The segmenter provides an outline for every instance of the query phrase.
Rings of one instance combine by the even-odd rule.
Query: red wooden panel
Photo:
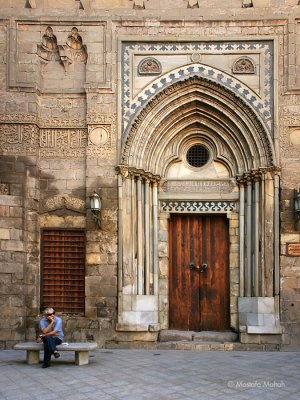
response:
[[[228,225],[226,217],[221,216],[173,215],[170,221],[169,228],[169,258],[170,262],[169,283],[169,325],[171,329],[200,331],[201,330],[229,330],[229,275],[228,264],[229,256],[228,233]],[[198,267],[204,263],[208,263],[208,268],[202,272],[198,269],[191,270],[189,266],[192,261]]]
[[[85,297],[85,233],[83,230],[45,229],[42,232],[42,250],[41,254],[42,262],[42,276],[41,305],[43,309],[48,306],[52,306],[58,311],[68,313],[84,313]]]

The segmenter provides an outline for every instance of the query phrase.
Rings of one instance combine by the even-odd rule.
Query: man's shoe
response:
[[[54,352],[54,356],[55,358],[59,358],[60,357],[60,353],[58,352]]]
[[[48,363],[46,363],[42,365],[42,368],[46,368],[50,367],[50,364]]]

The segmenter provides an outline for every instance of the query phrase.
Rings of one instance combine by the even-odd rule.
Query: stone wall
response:
[[[1,240],[1,291],[0,295],[1,301],[1,314],[2,322],[0,330],[0,347],[10,346],[16,342],[25,339],[25,334],[28,321],[26,317],[30,315],[36,315],[38,312],[37,293],[39,289],[39,270],[37,245],[38,241],[37,222],[38,192],[38,174],[37,161],[35,157],[13,157],[7,156],[1,158],[0,173],[1,191],[0,200],[1,220],[0,224]]]
[[[217,0],[206,1],[194,0],[120,0],[116,1],[96,0],[15,1],[0,0],[1,17],[0,24],[0,216],[1,262],[0,281],[0,319],[6,323],[0,327],[0,346],[10,348],[16,341],[34,339],[40,301],[40,228],[45,227],[86,228],[86,313],[84,317],[64,316],[68,341],[93,339],[104,346],[105,341],[123,338],[155,340],[155,333],[137,334],[116,333],[117,313],[117,221],[118,205],[116,167],[119,163],[121,144],[121,40],[181,42],[193,41],[248,40],[275,40],[275,66],[274,70],[275,106],[274,119],[275,131],[274,144],[281,172],[281,256],[280,260],[281,282],[281,321],[284,328],[283,345],[300,345],[300,258],[288,256],[285,243],[300,242],[299,229],[295,224],[293,202],[294,188],[299,187],[300,105],[300,80],[299,11],[298,0],[232,0],[223,5]],[[159,234],[159,311],[161,328],[167,328],[168,304],[168,289],[167,219],[161,218]],[[101,229],[97,231],[90,212],[86,210],[89,195],[96,189],[100,189],[102,202]],[[230,258],[233,326],[237,324],[238,261],[235,251]],[[182,60],[178,55],[176,62],[161,56],[166,71],[181,64]],[[135,72],[137,80],[136,95],[152,79],[141,77]],[[230,227],[232,241],[236,240],[239,222],[232,220]],[[231,64],[224,57],[218,67],[231,74]],[[262,83],[248,77],[245,82],[250,85],[251,79],[255,90],[259,90]],[[216,66],[213,60],[207,56],[206,64]],[[255,63],[259,65],[261,55],[256,54]]]

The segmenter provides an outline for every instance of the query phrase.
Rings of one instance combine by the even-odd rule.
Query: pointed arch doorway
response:
[[[123,145],[119,168],[119,281],[118,323],[117,330],[138,331],[158,330],[162,328],[227,330],[230,326],[238,330],[238,297],[275,296],[274,278],[278,284],[278,260],[275,243],[276,235],[268,235],[265,228],[271,226],[274,232],[278,232],[278,222],[275,210],[278,204],[278,174],[274,166],[275,155],[271,138],[263,122],[251,107],[229,90],[218,84],[193,76],[162,91],[146,105],[128,129]],[[192,146],[205,146],[209,154],[206,164],[199,167],[188,165],[187,153]],[[188,306],[186,316],[192,315],[195,319],[191,325],[184,320],[179,323],[177,313],[183,315]],[[203,233],[212,226],[211,240],[207,242]],[[218,228],[223,225],[222,239],[218,238]],[[224,243],[224,254],[215,245]],[[184,302],[185,295],[193,291],[194,295]],[[204,264],[210,264],[201,273],[200,268]],[[185,224],[181,231],[177,232],[179,224]],[[218,253],[222,256],[215,262]],[[187,236],[190,243],[186,247]],[[213,249],[210,253],[206,248]],[[186,226],[192,226],[191,231]]]

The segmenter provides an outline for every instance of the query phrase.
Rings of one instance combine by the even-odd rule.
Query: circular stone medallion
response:
[[[93,129],[92,129],[89,134],[89,138],[91,143],[97,146],[99,146],[103,145],[107,142],[109,138],[109,134],[107,130],[103,127],[97,127]]]

